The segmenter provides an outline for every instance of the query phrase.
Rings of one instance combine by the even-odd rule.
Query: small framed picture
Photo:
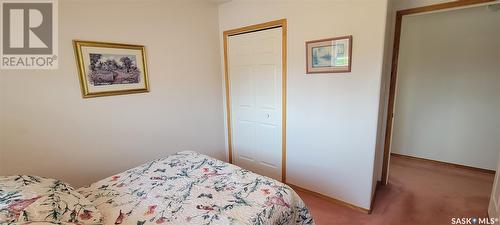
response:
[[[127,94],[145,92],[149,91],[147,68],[145,52],[145,47],[140,45],[135,45],[110,43],[73,40],[77,63],[83,98]]]
[[[306,60],[307,58],[306,72],[307,74],[322,73],[336,73],[351,72],[352,52],[352,36],[345,36],[341,37],[310,41],[306,42]]]

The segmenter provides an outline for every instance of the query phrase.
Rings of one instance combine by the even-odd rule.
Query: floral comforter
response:
[[[94,205],[76,191],[70,185],[59,180],[34,176],[22,175],[16,176],[0,176],[0,225],[23,224],[81,224],[92,225],[102,224],[102,217]]]
[[[97,206],[104,218],[104,224],[131,224],[135,225],[150,224],[256,224],[314,224],[308,209],[298,195],[288,186],[272,179],[258,175],[241,168],[209,157],[195,152],[185,151],[159,159],[100,181],[78,190],[81,193]]]

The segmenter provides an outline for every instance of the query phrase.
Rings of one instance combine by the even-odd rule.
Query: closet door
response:
[[[280,181],[282,176],[282,76],[282,28],[276,28],[231,36],[228,39],[228,54],[230,98],[233,161],[236,165]]]

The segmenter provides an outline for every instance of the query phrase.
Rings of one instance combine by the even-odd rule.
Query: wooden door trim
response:
[[[223,34],[224,60],[226,103],[228,139],[228,158],[229,163],[233,163],[232,140],[231,117],[230,86],[228,58],[228,37],[240,34],[261,31],[263,30],[281,27],[282,29],[282,178],[281,182],[286,183],[286,105],[287,63],[287,19],[281,19],[273,21],[243,27],[224,31]]]
[[[396,15],[394,41],[393,45],[391,73],[390,79],[389,98],[387,108],[387,121],[385,135],[383,159],[381,183],[385,186],[388,182],[388,172],[390,152],[392,135],[393,117],[395,102],[395,96],[398,64],[402,22],[403,16],[416,14],[437,11],[483,4],[493,2],[497,0],[458,0],[455,1],[414,8],[406,9],[397,11]]]

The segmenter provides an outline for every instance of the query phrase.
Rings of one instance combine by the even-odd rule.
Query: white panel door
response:
[[[228,58],[229,72],[231,121],[232,135],[233,162],[237,165],[265,176],[280,180],[282,175],[282,61],[281,57],[282,49],[282,27],[232,36],[228,37]]]
[[[493,186],[489,204],[488,212],[489,216],[497,221],[499,220],[500,212],[500,161],[500,155],[499,153],[499,158],[497,162],[497,168],[496,172]]]

